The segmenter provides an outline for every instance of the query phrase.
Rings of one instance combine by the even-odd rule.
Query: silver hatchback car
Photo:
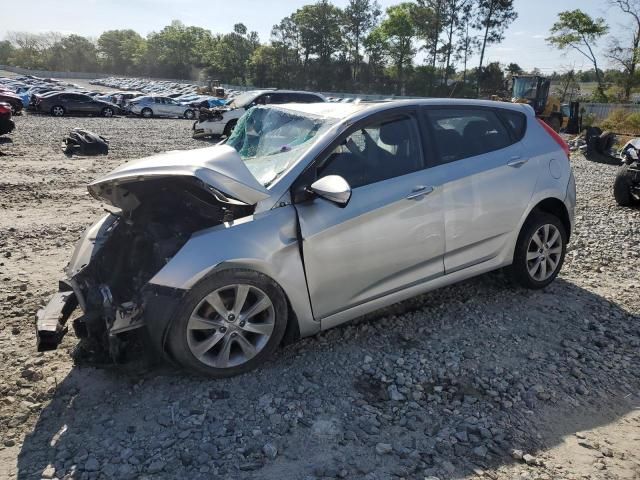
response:
[[[379,308],[507,265],[518,283],[533,290],[550,285],[561,269],[574,220],[575,185],[566,144],[550,128],[538,121],[529,106],[485,101],[427,100],[364,104],[292,104],[252,108],[240,120],[232,135],[223,143],[210,148],[165,153],[129,163],[89,185],[90,194],[116,208],[89,229],[78,244],[57,293],[37,316],[38,349],[56,349],[71,320],[76,334],[117,358],[126,350],[135,332],[142,332],[158,350],[188,369],[215,377],[234,375],[260,366],[282,342],[315,334]]]

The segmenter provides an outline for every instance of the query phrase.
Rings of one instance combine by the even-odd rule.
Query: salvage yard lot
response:
[[[0,332],[0,476],[6,478],[196,478],[271,479],[336,478],[389,479],[393,478],[594,479],[640,479],[640,210],[616,207],[611,191],[616,167],[588,162],[578,154],[573,159],[578,191],[577,226],[561,278],[542,293],[513,288],[499,272],[429,294],[285,348],[261,369],[232,379],[214,381],[192,376],[166,365],[147,365],[142,360],[125,366],[96,366],[72,357],[76,339],[70,334],[57,352],[35,353],[34,313],[56,289],[56,283],[78,237],[103,211],[103,206],[87,194],[86,183],[128,160],[167,150],[199,148],[209,144],[191,139],[191,121],[129,118],[60,118],[27,114],[17,117],[12,142],[0,138]],[[63,136],[76,125],[108,137],[111,149],[108,157],[66,158],[59,147]]]

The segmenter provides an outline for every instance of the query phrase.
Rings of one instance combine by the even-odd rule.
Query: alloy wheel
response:
[[[103,111],[103,116],[106,117],[112,117],[113,115],[113,110],[110,108],[105,108]]]
[[[56,106],[52,108],[52,114],[55,116],[63,116],[64,114],[64,108],[60,106]]]
[[[197,360],[209,366],[222,369],[234,367],[245,363],[255,356],[267,345],[275,326],[275,311],[272,301],[265,292],[255,286],[243,284],[236,284],[220,288],[207,295],[194,309],[187,323],[187,341],[190,351]]]
[[[563,249],[562,236],[558,229],[553,224],[545,224],[538,229],[533,235],[528,246],[526,261],[527,261],[527,268],[531,278],[539,282],[543,282],[556,273],[561,259]]]

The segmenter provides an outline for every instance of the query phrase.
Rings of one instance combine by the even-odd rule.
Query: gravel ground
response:
[[[578,224],[561,278],[542,293],[513,288],[501,272],[494,273],[425,295],[280,350],[272,361],[257,371],[230,379],[212,382],[163,365],[136,362],[123,366],[97,366],[74,360],[75,337],[68,335],[59,351],[42,354],[35,352],[34,313],[56,289],[56,283],[81,233],[103,210],[86,192],[85,184],[128,159],[173,149],[198,148],[207,144],[190,139],[191,122],[176,120],[61,118],[26,115],[16,118],[17,128],[9,141],[0,139],[0,363],[0,478],[148,479],[322,479],[327,478],[372,479],[639,479],[640,470],[640,210],[616,207],[611,192],[616,167],[588,162],[579,155],[573,158],[579,193]],[[75,125],[90,129],[112,140],[109,157],[68,159],[60,152],[61,137]]]

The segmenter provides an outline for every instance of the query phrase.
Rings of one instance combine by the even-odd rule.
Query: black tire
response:
[[[114,114],[115,113],[113,109],[109,107],[106,107],[102,109],[101,114],[104,117],[112,117]]]
[[[66,111],[63,106],[58,105],[56,105],[51,108],[50,113],[54,116],[61,117],[65,115]]]
[[[188,292],[178,309],[169,331],[168,342],[169,351],[174,358],[182,367],[197,373],[214,378],[223,378],[238,375],[252,370],[263,364],[273,353],[279,345],[285,333],[288,315],[288,305],[282,289],[272,280],[263,274],[249,270],[235,269],[229,269],[212,275],[204,279]],[[266,344],[256,355],[240,365],[224,368],[216,368],[198,360],[189,347],[188,330],[188,322],[194,310],[207,295],[223,287],[236,284],[241,284],[256,287],[267,295],[272,304],[274,312],[274,328]]]
[[[616,202],[619,206],[628,207],[632,206],[636,203],[635,200],[631,194],[632,180],[628,165],[624,164],[618,170],[614,184],[613,192]]]
[[[533,211],[523,226],[518,238],[514,254],[514,260],[510,270],[511,275],[514,281],[522,287],[535,290],[544,288],[554,281],[561,270],[565,259],[568,235],[565,228],[561,220],[554,215],[537,211]],[[532,241],[533,235],[546,225],[553,225],[559,233],[562,244],[560,256],[556,267],[552,274],[547,278],[541,281],[534,278],[529,271],[527,256],[529,252],[529,247]]]
[[[233,132],[237,124],[237,120],[232,120],[227,123],[223,132],[223,135],[227,137],[228,138]]]
[[[195,117],[195,113],[193,110],[189,109],[184,112],[184,118],[189,120],[193,120]]]
[[[152,118],[154,115],[153,111],[150,108],[146,107],[141,110],[141,115],[145,118]]]

